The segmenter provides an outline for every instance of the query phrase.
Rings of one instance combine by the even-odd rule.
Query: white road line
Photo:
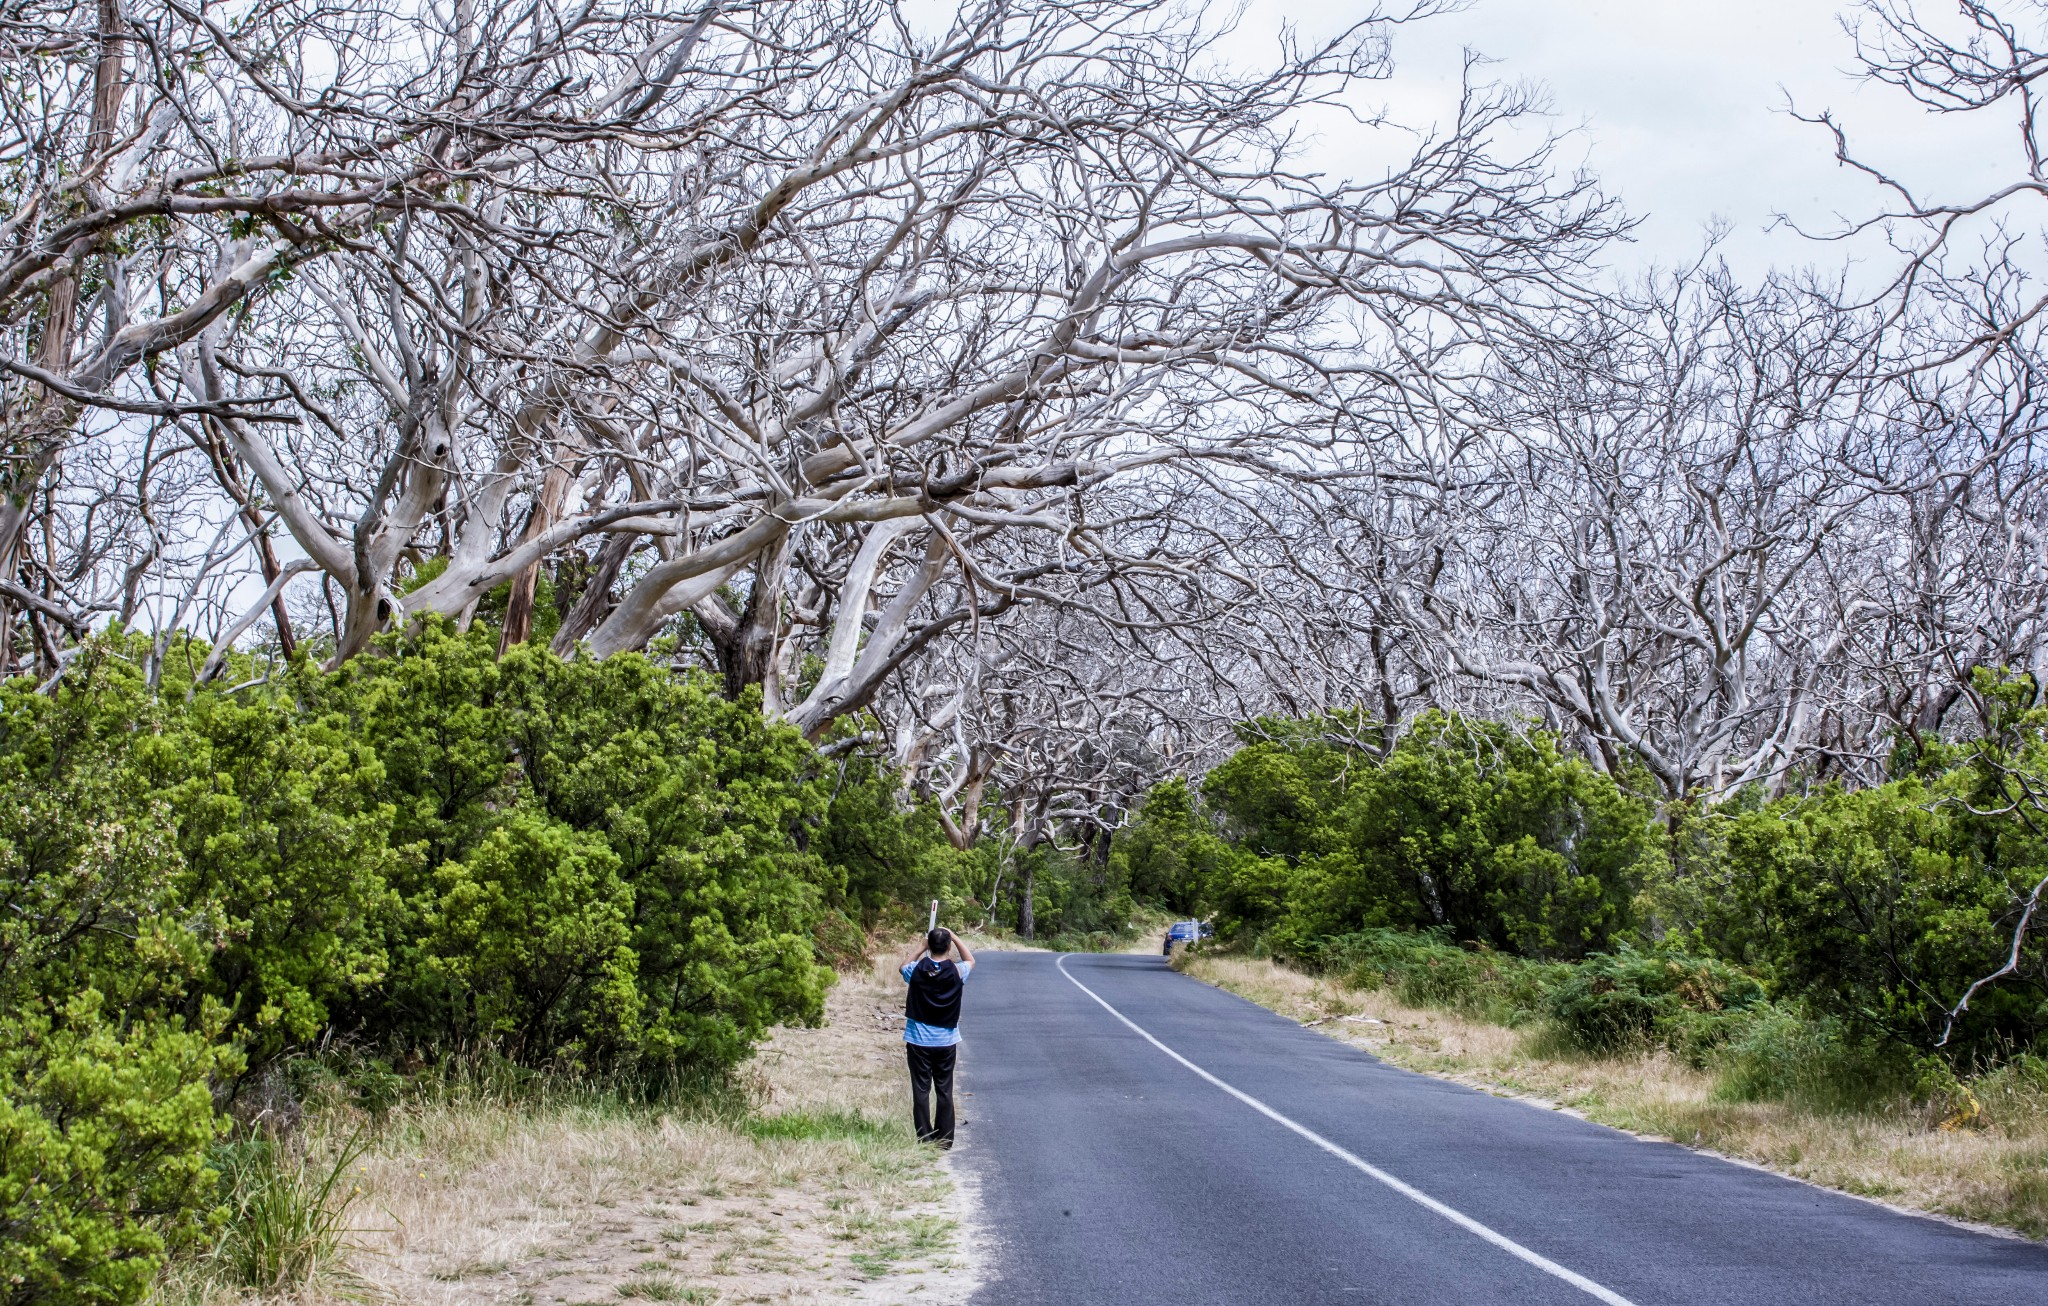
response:
[[[1063,955],[1055,964],[1066,978],[1123,1024],[1194,1074],[1404,1197],[1529,1264],[1573,1286],[1609,1306],[1634,1306],[1629,1300],[1594,1281],[1548,1259],[1384,1171],[1205,1070],[1171,1048],[1131,1020],[1067,971]]]

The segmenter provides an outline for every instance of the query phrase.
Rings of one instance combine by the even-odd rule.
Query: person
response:
[[[907,954],[899,970],[908,987],[904,1036],[912,1089],[914,1125],[918,1139],[950,1149],[955,1135],[953,1080],[960,1034],[959,1022],[963,989],[975,963],[972,950],[944,927],[931,929],[920,948]],[[928,1093],[936,1103],[928,1103]]]

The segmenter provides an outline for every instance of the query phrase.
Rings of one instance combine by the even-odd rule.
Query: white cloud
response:
[[[1930,115],[1892,88],[1858,82],[1849,73],[1853,52],[1834,0],[1475,0],[1463,11],[1402,29],[1395,39],[1395,80],[1362,91],[1360,104],[1385,102],[1402,121],[1444,121],[1453,109],[1463,48],[1491,58],[1487,76],[1547,86],[1556,126],[1583,128],[1567,157],[1583,159],[1644,223],[1632,258],[1672,263],[1697,252],[1706,224],[1719,217],[1733,228],[1725,249],[1739,267],[1839,262],[1847,251],[1765,228],[1782,211],[1812,231],[1836,228],[1838,215],[1868,216],[1883,200],[1873,183],[1835,163],[1827,134],[1786,114],[1787,99],[1807,113],[1832,108],[1867,155],[1911,184],[1945,200],[1978,196],[2018,173],[2011,115],[2000,110],[1963,117]],[[1291,21],[1306,35],[1327,34],[1368,11],[1360,1],[1255,0],[1247,17],[1247,41]],[[1366,143],[1357,132],[1321,124],[1313,161],[1330,172],[1376,172],[1390,142]]]

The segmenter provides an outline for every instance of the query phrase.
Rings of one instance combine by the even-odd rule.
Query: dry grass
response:
[[[1707,1149],[1821,1185],[1911,1208],[2048,1238],[2048,1106],[2036,1092],[1987,1102],[1967,1125],[1903,1102],[1890,1111],[1858,1114],[1821,1113],[1788,1102],[1734,1102],[1719,1094],[1716,1078],[1663,1054],[1599,1059],[1558,1054],[1537,1031],[1510,1029],[1439,1010],[1406,1006],[1384,991],[1354,989],[1264,960],[1197,954],[1177,963],[1191,975],[1234,992],[1400,1066],[1563,1110],[1606,1124]]]
[[[830,1298],[867,1302],[962,1303],[975,1285],[962,1205],[950,1171],[932,1150],[916,1143],[908,1126],[896,979],[882,960],[872,971],[843,977],[828,997],[824,1028],[779,1030],[747,1071],[759,1111],[745,1118],[655,1111],[594,1100],[553,1104],[460,1100],[395,1110],[353,1175],[360,1188],[352,1262],[332,1286],[352,1298],[427,1306],[462,1303],[807,1302]],[[235,1300],[188,1275],[163,1295],[209,1306]]]

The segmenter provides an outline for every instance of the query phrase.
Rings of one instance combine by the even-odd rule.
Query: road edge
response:
[[[2036,1239],[2008,1227],[1973,1221],[1939,1211],[1907,1205],[1828,1184],[1754,1160],[1661,1134],[1647,1133],[1604,1121],[1596,1116],[1548,1098],[1491,1084],[1468,1074],[1441,1072],[1405,1065],[1378,1055],[1326,1021],[1303,1021],[1235,989],[1174,967],[1172,972],[1182,978],[1233,996],[1290,1023],[1325,1037],[1394,1071],[1425,1077],[1534,1109],[1567,1116],[1645,1143],[1665,1143],[1694,1153],[1883,1209],[1892,1213],[1930,1221],[1964,1231],[2034,1246],[2048,1246],[2048,1238]]]

